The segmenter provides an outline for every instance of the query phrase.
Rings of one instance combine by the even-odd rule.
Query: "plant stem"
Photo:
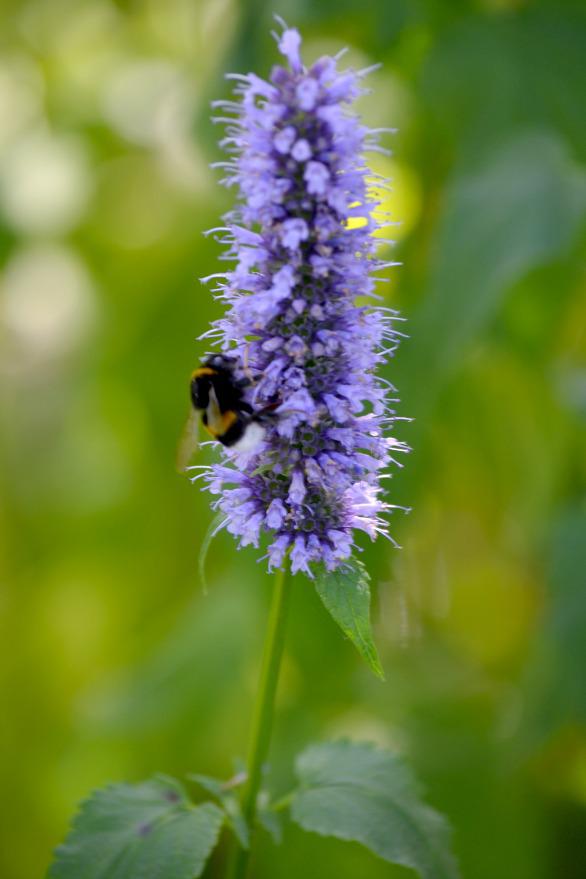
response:
[[[250,831],[250,846],[248,850],[240,848],[236,852],[231,873],[232,879],[244,879],[247,870],[254,833],[257,800],[262,778],[262,769],[268,753],[273,721],[275,697],[284,645],[287,614],[289,604],[291,580],[285,569],[277,571],[276,575],[264,649],[258,691],[253,716],[247,765],[248,779],[243,791],[242,800],[242,812]]]

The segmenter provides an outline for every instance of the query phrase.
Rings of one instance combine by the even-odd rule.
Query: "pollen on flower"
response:
[[[211,467],[205,478],[228,531],[243,545],[258,546],[264,533],[268,536],[268,568],[280,568],[288,555],[292,569],[313,576],[312,566],[320,563],[332,571],[350,558],[357,532],[388,536],[384,515],[391,507],[381,499],[380,477],[395,453],[406,447],[385,433],[395,416],[387,401],[386,386],[375,371],[396,346],[395,311],[357,304],[375,295],[376,274],[391,265],[376,258],[377,209],[381,203],[362,153],[377,148],[378,133],[367,129],[350,110],[350,103],[363,92],[363,72],[338,71],[335,58],[323,57],[307,69],[300,57],[301,38],[296,30],[285,27],[276,40],[287,66],[275,66],[268,82],[254,74],[235,76],[237,100],[215,104],[231,116],[222,145],[229,154],[223,184],[238,188],[238,205],[226,216],[219,240],[228,246],[224,257],[235,261],[232,270],[220,275],[216,291],[228,308],[211,333],[220,338],[222,349],[240,360],[242,377],[254,376],[246,395],[250,407],[266,412],[262,445],[243,456],[224,450],[227,461]]]

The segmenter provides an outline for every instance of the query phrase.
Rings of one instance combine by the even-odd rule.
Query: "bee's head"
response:
[[[203,367],[223,372],[233,372],[237,363],[237,359],[224,354],[212,354],[204,357],[201,362]]]

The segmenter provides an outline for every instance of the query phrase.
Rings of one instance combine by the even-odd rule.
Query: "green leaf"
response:
[[[257,819],[258,823],[271,837],[274,843],[278,845],[282,842],[283,832],[281,816],[275,809],[275,803],[272,803],[268,791],[262,790],[259,794],[257,805]]]
[[[48,871],[48,879],[194,879],[201,875],[207,860],[217,841],[225,816],[216,805],[209,803],[197,806],[191,804],[182,786],[173,779],[159,777],[136,785],[118,784],[96,791],[83,803],[65,843],[57,849],[54,862]]]
[[[243,815],[240,802],[235,792],[246,780],[246,773],[240,773],[234,778],[226,782],[209,776],[198,774],[189,774],[189,778],[209,793],[218,803],[224,811],[230,826],[242,847],[248,850],[250,839],[248,825]]]
[[[370,577],[363,564],[353,559],[345,568],[317,575],[315,582],[317,592],[327,610],[345,634],[354,644],[371,669],[379,678],[384,679],[384,675],[373,639],[370,621]]]
[[[205,595],[208,591],[208,584],[205,569],[205,565],[209,549],[212,541],[214,537],[220,529],[221,523],[225,517],[221,512],[211,522],[204,536],[200,549],[198,557],[198,569],[200,581]]]
[[[271,837],[274,843],[278,845],[282,843],[283,832],[281,816],[269,809],[260,809],[257,815],[258,823]]]
[[[323,835],[359,842],[387,861],[413,868],[424,879],[456,879],[458,871],[449,849],[449,834],[443,818],[420,801],[417,787],[408,769],[392,754],[370,745],[342,741],[311,746],[298,757],[295,768],[301,786],[293,795],[291,812],[293,820],[304,829]]]
[[[222,781],[213,777],[196,773],[190,773],[187,777],[202,788],[221,804],[224,796],[224,790]]]

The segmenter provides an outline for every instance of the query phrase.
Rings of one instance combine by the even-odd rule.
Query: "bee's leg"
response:
[[[255,414],[262,417],[267,416],[276,416],[277,414],[275,410],[281,405],[281,401],[275,401],[277,402],[270,403],[258,410]]]

